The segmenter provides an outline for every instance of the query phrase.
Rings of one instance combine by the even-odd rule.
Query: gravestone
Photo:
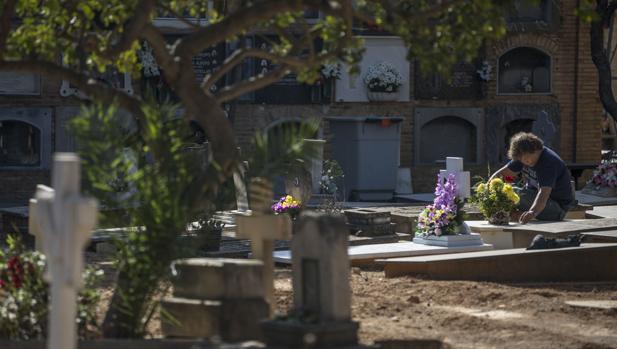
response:
[[[32,74],[6,71],[0,71],[0,95],[40,95],[40,76],[36,74]]]
[[[440,173],[439,173],[441,180],[446,180],[450,174],[455,174],[455,181],[457,188],[456,196],[461,200],[463,200],[471,197],[470,184],[470,171],[463,171],[463,158],[457,157],[446,157],[446,170],[440,170]]]
[[[175,261],[172,266],[174,273],[172,280],[173,296],[164,298],[161,302],[162,309],[177,321],[162,321],[161,326],[164,335],[170,337],[196,337],[209,338],[218,336],[226,342],[260,339],[259,321],[269,317],[269,306],[264,298],[263,277],[263,262],[249,259],[192,258]]]
[[[292,243],[292,281],[294,293],[294,307],[286,319],[266,321],[261,325],[266,342],[269,346],[296,347],[327,347],[352,346],[357,344],[358,323],[351,321],[351,291],[349,283],[350,274],[349,261],[347,253],[348,244],[347,231],[344,221],[341,216],[332,216],[315,212],[306,212],[301,215]]]
[[[472,99],[478,99],[482,97],[480,86],[480,81],[477,75],[477,69],[476,64],[462,62],[457,64],[453,67],[453,71],[450,77],[450,82],[446,79],[436,74],[423,74],[420,68],[420,64],[416,61],[414,78],[415,84],[415,99],[427,99],[440,100],[445,99],[449,100]]]
[[[83,251],[97,220],[97,200],[82,197],[79,192],[80,181],[80,160],[77,155],[70,153],[55,153],[52,174],[53,189],[42,185],[37,186],[35,198],[30,200],[30,232],[36,237],[37,245],[46,256],[48,261],[48,269],[45,276],[51,286],[51,309],[48,318],[49,326],[48,349],[72,349],[76,347],[76,330],[77,292],[82,285]]]
[[[376,236],[394,234],[396,225],[391,222],[391,213],[386,211],[381,211],[365,208],[361,209],[353,209],[345,210],[344,213],[347,219],[347,226],[356,236]]]

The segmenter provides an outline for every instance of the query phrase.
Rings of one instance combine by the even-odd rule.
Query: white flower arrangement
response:
[[[384,61],[373,64],[369,67],[367,72],[364,77],[364,81],[370,91],[375,92],[396,92],[402,84],[402,76],[392,65]]]
[[[158,65],[154,57],[153,50],[151,46],[146,42],[144,42],[141,50],[137,51],[137,54],[140,59],[141,64],[143,69],[143,74],[146,78],[150,77],[159,76],[161,75]]]
[[[482,81],[489,81],[491,77],[492,68],[490,64],[487,60],[483,60],[481,68],[476,71]]]
[[[340,63],[327,63],[322,66],[321,72],[322,76],[326,79],[340,79],[341,77],[341,68]]]

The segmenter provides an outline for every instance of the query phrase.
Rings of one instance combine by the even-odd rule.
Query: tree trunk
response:
[[[617,122],[617,102],[615,99],[612,88],[612,77],[611,66],[607,51],[604,47],[604,29],[605,25],[613,15],[615,11],[615,6],[609,6],[607,0],[598,0],[596,10],[599,17],[591,23],[590,33],[591,43],[591,51],[592,59],[598,71],[598,85],[600,97],[603,107],[612,117]]]

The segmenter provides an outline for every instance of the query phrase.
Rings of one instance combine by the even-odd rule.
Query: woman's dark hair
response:
[[[521,132],[516,134],[511,138],[510,145],[508,152],[508,158],[516,160],[520,159],[523,154],[531,154],[535,152],[543,149],[543,141],[532,133]]]

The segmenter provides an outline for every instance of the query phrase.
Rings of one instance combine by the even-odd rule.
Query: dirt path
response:
[[[386,279],[380,271],[360,271],[355,268],[352,277],[352,311],[354,319],[361,322],[360,339],[365,343],[386,339],[423,338],[440,338],[455,348],[617,348],[617,311],[577,308],[565,304],[566,300],[598,299],[617,300],[617,283],[589,284],[503,284],[457,281],[429,281],[409,277]],[[279,310],[284,310],[291,306],[292,293],[289,269],[279,269],[276,284]]]

